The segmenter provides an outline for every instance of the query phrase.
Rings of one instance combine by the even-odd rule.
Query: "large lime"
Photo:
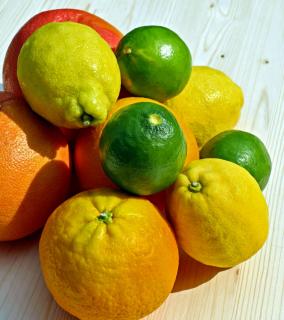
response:
[[[148,195],[159,191],[167,187],[174,182],[177,176],[183,167],[186,155],[186,144],[183,132],[173,114],[164,107],[155,103],[147,102],[139,102],[123,108],[115,113],[109,120],[102,132],[100,140],[100,156],[103,168],[112,181],[121,187],[130,192],[141,195]]]
[[[123,85],[132,93],[136,95],[151,98],[160,101],[164,101],[178,94],[185,86],[191,74],[191,54],[185,42],[174,32],[167,28],[160,26],[144,26],[135,29],[125,35],[119,44],[116,53],[121,73]]]
[[[269,179],[272,163],[268,152],[262,141],[254,135],[248,132],[237,130],[228,130],[217,135],[207,142],[202,149],[200,153],[200,158],[219,158],[233,162],[245,168],[257,181],[261,189],[264,189]]]

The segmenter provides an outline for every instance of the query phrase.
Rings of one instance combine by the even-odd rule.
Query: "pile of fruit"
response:
[[[80,319],[140,319],[160,306],[172,290],[176,278],[179,261],[178,245],[189,255],[203,264],[224,268],[235,266],[255,254],[265,242],[268,232],[268,208],[261,190],[267,185],[271,169],[271,162],[268,152],[260,139],[248,132],[233,129],[238,120],[243,103],[242,90],[224,73],[206,66],[192,67],[190,50],[182,39],[173,31],[161,26],[141,26],[123,36],[116,28],[93,14],[74,9],[60,9],[40,13],[27,22],[14,37],[8,49],[4,64],[3,77],[5,92],[0,93],[0,121],[1,125],[0,146],[0,241],[20,239],[43,227],[39,248],[41,267],[46,284],[57,303],[68,312]]]

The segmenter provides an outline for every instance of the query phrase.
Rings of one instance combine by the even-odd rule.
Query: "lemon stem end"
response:
[[[190,183],[188,187],[189,191],[194,192],[199,192],[202,188],[202,187],[201,183],[197,181],[194,181]]]
[[[81,117],[81,122],[83,123],[84,127],[88,127],[89,126],[93,123],[94,117],[86,113],[84,113]]]
[[[112,221],[112,216],[113,216],[111,212],[106,212],[108,211],[100,213],[100,215],[96,218],[100,221],[104,222],[106,224],[110,224]]]

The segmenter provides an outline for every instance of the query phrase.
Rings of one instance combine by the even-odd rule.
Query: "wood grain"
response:
[[[118,1],[112,0],[71,0],[53,1],[25,0],[21,1],[0,0],[0,65],[1,69],[7,47],[13,36],[23,23],[37,12],[53,8],[71,7],[84,9],[93,12],[109,21],[125,32],[137,26],[149,24],[158,24],[167,26],[178,32],[192,50],[194,65],[209,65],[222,70],[232,77],[243,88],[245,95],[245,104],[238,127],[256,134],[263,140],[269,151],[274,165],[270,181],[264,192],[270,208],[270,231],[269,238],[263,249],[250,260],[232,269],[220,270],[203,266],[183,255],[180,273],[174,291],[161,307],[144,319],[151,320],[244,320],[248,319],[279,320],[284,319],[284,181],[283,177],[284,171],[284,124],[284,0],[223,0],[217,1],[173,0],[169,1],[155,0]],[[39,234],[22,241],[0,244],[0,320],[51,320],[74,319],[59,308],[46,289],[40,272],[37,249]]]

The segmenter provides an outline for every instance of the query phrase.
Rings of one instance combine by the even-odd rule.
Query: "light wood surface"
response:
[[[221,69],[229,75],[243,88],[245,96],[245,104],[238,127],[256,134],[263,140],[269,151],[274,165],[270,181],[264,193],[270,208],[270,231],[269,238],[263,249],[248,261],[232,269],[220,272],[219,269],[206,267],[184,256],[181,260],[180,272],[174,291],[161,307],[145,319],[150,320],[244,320],[248,319],[279,320],[284,319],[284,181],[283,177],[284,169],[284,25],[284,0],[278,0],[199,0],[123,0],[117,1],[113,0],[55,0],[0,0],[0,66],[1,70],[6,49],[13,36],[23,23],[37,12],[53,8],[70,7],[84,9],[97,14],[115,25],[124,33],[139,25],[156,24],[167,26],[176,31],[187,43],[191,49],[194,65],[208,65]],[[59,308],[53,300],[45,286],[40,271],[38,257],[38,242],[39,234],[30,238],[12,243],[0,243],[0,320],[53,320],[74,319]]]

